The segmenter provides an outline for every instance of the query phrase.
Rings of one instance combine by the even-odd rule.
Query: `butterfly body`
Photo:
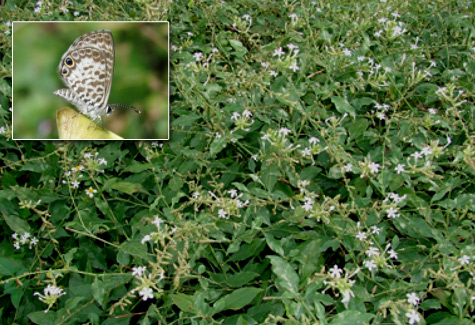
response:
[[[114,65],[114,42],[111,32],[107,30],[97,30],[83,35],[76,39],[66,52],[62,56],[59,66],[59,73],[65,84],[68,88],[59,89],[53,93],[59,96],[76,106],[80,113],[89,116],[92,120],[99,119],[113,111],[108,102],[111,88]]]

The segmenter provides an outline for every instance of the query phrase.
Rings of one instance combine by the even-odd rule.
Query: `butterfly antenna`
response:
[[[122,104],[110,104],[107,111],[108,115],[110,114],[117,108],[131,109],[135,111],[136,113],[140,114],[141,112],[141,111],[137,109],[133,106],[126,105]]]

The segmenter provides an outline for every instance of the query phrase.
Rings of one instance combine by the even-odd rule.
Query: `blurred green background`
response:
[[[109,101],[109,105],[117,103],[134,106],[142,112],[138,114],[132,110],[118,108],[109,116],[104,118],[104,127],[127,139],[168,139],[169,117],[168,83],[169,73],[168,48],[168,22],[151,23],[107,22],[102,23],[64,22],[43,23],[33,22],[14,22],[13,27],[13,139],[58,139],[56,123],[56,110],[66,106],[76,108],[65,100],[53,94],[55,90],[66,87],[59,76],[58,67],[63,54],[76,39],[83,34],[97,29],[109,29],[113,34],[115,46],[115,58],[114,73]]]

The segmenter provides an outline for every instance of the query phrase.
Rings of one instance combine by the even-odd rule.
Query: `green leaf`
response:
[[[254,239],[250,244],[246,244],[242,245],[240,249],[230,257],[230,261],[239,261],[244,260],[252,256],[256,256],[257,255],[264,249],[265,245],[264,239]]]
[[[174,304],[183,311],[185,312],[192,313],[196,313],[196,309],[194,305],[194,298],[193,296],[180,293],[176,294],[173,294],[169,296],[171,297],[173,304]]]
[[[123,252],[133,256],[140,257],[144,258],[144,259],[148,260],[146,245],[146,243],[142,244],[139,239],[130,239],[120,245],[119,249],[123,251]]]
[[[74,297],[67,300],[66,300],[65,304],[65,308],[69,310],[73,310],[79,303],[81,301],[85,299],[84,297]]]
[[[254,272],[243,271],[232,275],[228,277],[226,282],[229,286],[239,288],[253,280],[261,274]]]
[[[226,137],[221,137],[219,138],[215,138],[211,144],[210,146],[209,157],[212,158],[213,158],[226,147],[227,143],[227,141]]]
[[[147,163],[140,163],[134,162],[130,165],[127,166],[122,170],[127,171],[133,173],[139,173],[151,168],[151,166]]]
[[[277,256],[266,256],[270,259],[272,266],[272,270],[275,275],[277,279],[276,283],[280,290],[291,292],[289,293],[297,294],[298,290],[299,278],[293,267],[286,261],[282,258]]]
[[[201,116],[194,114],[190,114],[186,115],[183,115],[173,120],[171,124],[173,125],[171,126],[188,126],[192,125],[195,121],[201,118]]]
[[[126,193],[130,195],[136,192],[145,192],[140,184],[127,182],[120,181],[114,183],[110,185],[110,188]]]
[[[267,166],[263,169],[262,176],[262,181],[265,185],[267,190],[272,191],[275,185],[275,184],[280,176],[280,172],[278,167],[276,164],[272,164],[268,166]]]
[[[26,162],[22,167],[20,170],[30,171],[40,173],[44,172],[47,168],[47,166],[44,162],[40,161],[36,161],[34,162]]]
[[[249,304],[253,301],[257,294],[258,294],[264,290],[260,288],[250,287],[238,289],[227,295],[221,298],[213,305],[214,313],[217,313],[221,311],[230,309],[234,310],[238,310]]]
[[[370,313],[363,313],[359,311],[355,310],[347,310],[336,314],[338,315],[329,323],[332,324],[353,324],[351,325],[365,324],[369,323],[369,321],[375,317],[375,315]]]
[[[94,299],[102,306],[100,307],[104,307],[104,298],[105,290],[103,284],[101,280],[97,278],[96,277],[91,286],[92,292]]]
[[[338,112],[342,114],[346,113],[350,115],[353,118],[357,117],[356,116],[355,108],[351,106],[345,98],[333,96],[332,95],[331,100],[334,104]]]
[[[267,233],[264,234],[268,247],[269,245],[269,248],[280,255],[280,256],[284,257],[284,251],[279,241],[274,238],[271,234]]]
[[[5,221],[12,231],[13,231],[19,235],[23,235],[24,233],[32,231],[27,221],[15,216],[3,215],[3,217]]]
[[[230,45],[234,48],[236,56],[241,57],[245,55],[248,51],[243,45],[241,41],[230,39],[229,41]]]
[[[55,313],[51,311],[47,313],[43,311],[38,311],[27,314],[28,317],[32,323],[40,325],[44,325],[55,324],[56,317],[56,313]],[[46,304],[45,306],[45,310],[47,308]]]
[[[4,288],[3,293],[5,294],[9,294],[10,296],[10,300],[13,305],[16,309],[20,307],[20,303],[25,292],[27,285],[25,285],[25,282],[21,281],[23,282],[23,286],[19,287],[14,281],[10,281],[4,285]]]
[[[356,139],[360,138],[369,126],[369,122],[365,119],[358,119],[353,122],[349,125],[348,130],[349,133],[351,138]]]
[[[78,250],[78,249],[76,246],[75,248],[71,248],[65,255],[64,253],[64,260],[66,265],[69,266],[70,266],[73,259],[74,255]]]
[[[173,178],[168,183],[170,187],[173,191],[178,191],[183,187],[184,183],[182,179],[180,177],[176,176],[175,177],[171,177]]]

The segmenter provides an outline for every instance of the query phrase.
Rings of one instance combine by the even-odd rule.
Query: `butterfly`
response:
[[[118,104],[108,104],[111,87],[114,68],[114,42],[112,34],[109,30],[103,30],[91,31],[77,38],[63,55],[59,65],[59,73],[67,88],[57,90],[53,93],[59,96],[76,106],[80,113],[90,117],[93,121],[98,119],[102,122],[103,115],[110,115],[116,107],[133,108],[137,113],[141,113],[134,108],[126,105]]]

